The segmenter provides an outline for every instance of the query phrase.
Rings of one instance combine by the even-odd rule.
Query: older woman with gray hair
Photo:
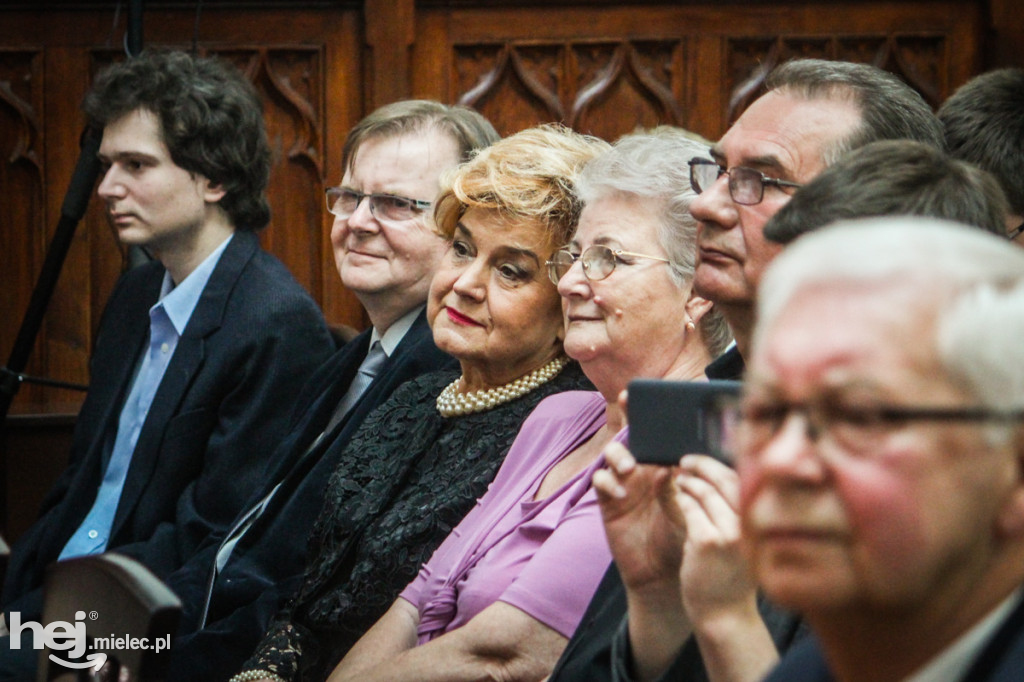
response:
[[[611,443],[605,450],[606,467],[593,478],[615,564],[609,568],[578,629],[550,677],[550,682],[593,682],[597,680],[750,680],[764,673],[777,658],[777,647],[787,646],[798,630],[798,620],[758,600],[739,547],[738,479],[733,469],[709,457],[681,452],[678,467],[638,466],[622,443]],[[658,214],[676,217],[675,221],[663,218],[656,233],[666,236],[673,227],[682,238],[661,238],[679,255],[672,270],[685,282],[692,278],[695,255],[679,245],[698,228],[687,210],[692,196],[683,159],[707,155],[707,146],[676,129],[659,128],[645,135],[629,136],[615,146],[631,153],[605,172],[609,180],[595,183],[592,175],[608,155],[596,158],[584,169],[590,178],[579,183],[586,205],[576,240],[586,237],[586,210],[600,216],[605,229],[580,244],[610,245],[612,237],[637,234],[648,221],[646,211],[659,205],[655,197],[666,194],[665,187],[682,187]],[[732,367],[709,356],[685,373],[667,372],[660,376],[676,379],[735,379]],[[728,340],[728,328],[711,312],[703,316],[697,327],[716,356]],[[629,346],[633,352],[647,352],[647,336],[641,331]],[[651,253],[629,241],[621,249]],[[570,343],[571,333],[566,336],[566,349],[576,357],[579,351]],[[692,295],[688,307],[711,304]],[[558,290],[565,297],[568,283],[563,279]],[[674,318],[669,314],[663,323],[671,329]]]
[[[548,674],[577,625],[610,559],[592,478],[603,463],[602,452],[611,441],[625,439],[618,398],[631,380],[638,377],[700,380],[704,366],[728,344],[728,330],[709,302],[692,294],[696,227],[686,208],[693,195],[686,166],[669,160],[688,158],[706,148],[678,130],[660,129],[626,137],[589,162],[575,182],[584,205],[576,235],[548,261],[549,274],[562,297],[565,353],[576,360],[598,391],[571,391],[545,399],[527,419],[487,494],[445,541],[383,618],[357,643],[335,671],[332,680],[461,680],[478,679],[537,680]]]

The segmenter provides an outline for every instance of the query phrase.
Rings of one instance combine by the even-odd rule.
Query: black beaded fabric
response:
[[[453,528],[467,514],[495,476],[523,422],[543,398],[561,391],[594,389],[573,361],[550,381],[518,399],[483,412],[443,419],[434,404],[443,388],[459,376],[456,371],[433,372],[406,383],[368,417],[350,443],[330,479],[324,505],[310,538],[309,563],[300,589],[273,621],[266,636],[242,669],[268,671],[290,681],[323,681],[359,638],[380,618]]]

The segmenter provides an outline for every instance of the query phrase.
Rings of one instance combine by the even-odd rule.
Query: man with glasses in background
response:
[[[689,209],[698,222],[695,292],[714,303],[728,321],[736,344],[705,369],[710,379],[741,379],[753,329],[757,284],[764,269],[783,247],[764,238],[764,224],[807,182],[848,151],[880,139],[914,139],[942,148],[942,130],[929,105],[913,89],[891,74],[869,65],[819,60],[795,60],[775,68],[766,79],[766,93],[754,101],[709,152],[708,158],[690,160],[691,184],[697,194]],[[733,603],[726,606],[746,620],[759,609],[767,628],[758,619],[750,637],[724,638],[718,651],[701,650],[692,622],[681,617],[681,548],[646,546],[632,556],[670,556],[675,560],[656,565],[649,563],[613,564],[551,677],[551,682],[603,680],[704,680],[708,663],[729,665],[728,673],[756,680],[795,636],[795,620],[761,603]],[[638,538],[679,538],[674,527],[642,484],[644,476],[632,476],[635,486],[622,488],[622,496],[602,496],[612,554],[618,559],[626,554],[620,550]],[[608,457],[610,463],[632,468],[628,455]],[[718,538],[735,546],[737,537]],[[616,534],[609,521],[627,532]],[[698,561],[701,554],[693,551],[689,560]]]
[[[349,342],[322,366],[297,397],[287,399],[296,405],[290,433],[276,446],[275,467],[228,533],[211,537],[194,559],[167,580],[184,604],[180,635],[173,644],[169,680],[223,680],[235,673],[260,640],[284,599],[297,589],[306,561],[307,538],[323,502],[323,493],[337,457],[369,412],[386,400],[397,386],[427,371],[458,365],[435,347],[424,311],[429,286],[446,244],[430,227],[429,215],[442,173],[499,138],[491,125],[475,110],[428,101],[404,101],[384,106],[367,116],[350,131],[342,150],[342,186],[325,190],[327,208],[334,217],[331,240],[341,281],[363,304],[372,326]]]
[[[1024,352],[1024,254],[993,234],[928,218],[879,218],[840,224],[797,240],[768,270],[761,288],[749,379],[734,439],[741,482],[742,543],[758,584],[773,601],[802,613],[813,634],[791,650],[767,679],[772,682],[1019,680],[1024,669]]]

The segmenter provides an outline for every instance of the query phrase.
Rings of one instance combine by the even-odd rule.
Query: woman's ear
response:
[[[687,322],[691,322],[695,325],[698,324],[701,318],[711,310],[713,306],[712,302],[692,292],[685,306],[687,315]]]

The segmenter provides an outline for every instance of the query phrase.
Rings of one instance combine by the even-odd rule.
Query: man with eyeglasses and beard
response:
[[[194,559],[166,581],[184,602],[182,624],[173,646],[169,680],[227,679],[236,671],[262,637],[284,599],[296,590],[306,563],[307,538],[323,503],[325,486],[339,455],[367,415],[401,384],[426,372],[458,365],[435,347],[424,309],[430,283],[446,245],[426,222],[443,173],[499,138],[489,122],[472,109],[423,100],[390,103],[367,116],[350,131],[342,150],[342,186],[325,190],[327,208],[334,217],[331,240],[341,281],[363,304],[372,326],[349,342],[322,366],[293,401],[297,406],[289,434],[276,446],[275,466],[227,534],[212,535]]]
[[[595,476],[615,562],[607,573],[579,627],[550,678],[551,682],[578,680],[652,680],[759,679],[797,635],[797,620],[754,598],[754,589],[743,581],[741,571],[719,569],[740,565],[735,473],[708,458],[691,459],[685,474],[704,502],[692,508],[687,523],[699,524],[706,533],[692,533],[684,550],[685,534],[660,505],[671,497],[656,492],[672,480],[654,467],[637,467],[628,452],[620,446],[605,451],[609,468]],[[763,227],[800,187],[850,150],[880,139],[915,139],[941,149],[942,130],[929,105],[911,88],[891,74],[867,65],[817,60],[796,60],[779,66],[768,75],[765,94],[755,100],[709,152],[709,157],[689,160],[695,197],[689,210],[698,221],[697,256],[694,289],[723,313],[734,335],[735,345],[705,369],[710,379],[741,379],[753,329],[756,288],[762,272],[783,247],[764,238]],[[684,602],[714,616],[701,621],[681,609]],[[680,575],[705,579],[681,585]],[[701,601],[689,598],[688,585]]]

